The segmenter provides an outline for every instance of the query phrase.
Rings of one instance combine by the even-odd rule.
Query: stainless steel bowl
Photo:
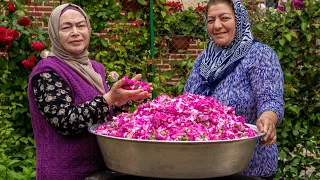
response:
[[[258,137],[265,134],[260,133],[255,125],[247,124],[249,126],[259,134],[255,137],[243,139],[233,140],[205,141],[170,141],[148,140],[138,140],[104,136],[94,132],[99,123],[89,128],[89,131],[96,136],[107,167],[115,171],[132,175],[159,178],[187,179],[206,178],[219,177],[226,176],[238,173],[246,169],[251,158]]]

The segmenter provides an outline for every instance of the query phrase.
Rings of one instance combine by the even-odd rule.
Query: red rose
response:
[[[29,61],[33,63],[36,63],[37,58],[35,58],[37,57],[33,55],[29,57]]]
[[[13,38],[13,40],[18,38],[20,34],[19,33],[18,31],[14,30],[8,30],[7,32],[7,36],[9,36]]]
[[[37,41],[38,42],[32,42],[32,44],[31,44],[34,50],[38,52],[40,52],[45,49],[44,43],[43,45],[42,43]]]
[[[198,5],[196,9],[194,10],[198,11],[203,12],[206,10],[206,6],[200,6],[200,3],[198,3]]]
[[[11,36],[1,36],[0,38],[0,42],[4,45],[6,45],[11,46],[13,39]]]
[[[36,64],[36,57],[35,56],[31,56],[30,55],[29,60],[22,60],[21,64],[25,67],[24,68],[28,69],[32,69]]]
[[[30,22],[30,19],[27,17],[22,17],[24,18],[20,18],[18,22],[19,25],[22,26],[28,26]]]
[[[1,26],[0,27],[0,37],[5,36],[7,33],[7,29],[5,27]]]
[[[10,11],[11,13],[15,12],[16,8],[15,10],[15,5],[10,2],[8,4],[9,13]]]

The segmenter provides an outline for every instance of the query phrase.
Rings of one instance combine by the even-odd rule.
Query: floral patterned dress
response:
[[[232,72],[215,87],[214,92],[209,92],[211,88],[202,88],[201,91],[203,95],[210,94],[218,100],[226,105],[235,107],[236,114],[245,118],[247,123],[253,124],[255,125],[258,117],[265,111],[270,110],[275,112],[278,116],[278,125],[281,121],[284,113],[283,86],[284,80],[280,64],[276,54],[271,48],[259,42],[255,42],[252,46],[248,53],[245,57]],[[268,147],[260,145],[261,139],[259,139],[256,146],[248,168],[243,173],[246,175],[264,177],[272,176],[277,171],[278,151],[277,146],[275,143]],[[184,90],[187,92],[194,93],[199,90],[204,82],[200,74],[200,64],[205,52],[202,52],[197,58],[195,62],[191,73],[188,79]]]
[[[66,135],[75,135],[87,130],[87,127],[100,122],[106,121],[110,113],[110,109],[109,106],[103,97],[104,96],[99,96],[95,97],[92,101],[88,101],[82,104],[75,105],[72,98],[72,92],[67,83],[57,74],[53,71],[41,73],[34,77],[32,81],[33,88],[33,92],[37,105],[41,112],[46,118],[49,123],[60,133]],[[117,113],[126,112],[131,105],[127,104],[119,108],[117,107],[113,107]]]

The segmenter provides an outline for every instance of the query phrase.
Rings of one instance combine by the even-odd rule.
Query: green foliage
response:
[[[256,9],[251,16],[253,33],[258,40],[271,46],[278,54],[285,75],[285,116],[282,124],[277,128],[280,162],[276,179],[296,179],[300,178],[313,179],[320,178],[314,173],[307,176],[298,176],[307,168],[313,166],[316,172],[320,172],[319,152],[320,132],[319,126],[320,116],[320,87],[318,79],[320,71],[319,56],[315,52],[316,47],[315,40],[320,39],[319,24],[319,1],[313,0],[306,0],[304,10],[292,10],[290,5],[286,5],[286,11],[269,10],[265,13]],[[170,38],[170,32],[182,32],[202,41],[199,45],[203,48],[207,34],[205,30],[202,13],[189,9],[176,16],[168,12],[169,8],[164,5],[165,0],[154,0],[155,59],[151,59],[150,48],[150,29],[148,5],[148,1],[140,0],[138,1],[142,8],[137,11],[121,12],[122,6],[117,0],[102,0],[80,1],[72,0],[76,4],[81,5],[90,17],[92,28],[92,34],[89,48],[90,58],[100,61],[105,65],[107,73],[114,71],[121,75],[126,75],[130,77],[138,73],[142,73],[145,81],[151,82],[151,76],[154,76],[153,86],[157,94],[167,94],[175,96],[182,94],[184,86],[193,65],[194,59],[190,54],[186,56],[185,52],[179,51],[182,55],[178,59],[167,62],[169,58],[167,43]],[[24,59],[28,59],[32,54],[38,57],[39,53],[34,52],[30,45],[34,41],[44,42],[47,38],[47,33],[40,27],[36,26],[36,20],[31,18],[33,26],[24,27],[17,25],[18,18],[24,16],[26,11],[20,4],[15,5],[18,10],[13,13],[4,15],[3,11],[7,11],[6,2],[0,0],[0,26],[17,30],[21,32],[19,38],[13,41],[11,48],[7,50],[8,58],[0,56],[0,179],[35,179],[35,148],[30,120],[26,90],[29,70],[24,69],[20,62]],[[172,69],[168,70],[157,68],[156,64],[169,64]],[[183,24],[180,22],[188,22],[184,25],[183,30],[174,30]],[[151,64],[156,66],[155,75],[151,71]],[[177,83],[169,83],[173,79],[177,79]],[[186,17],[191,19],[182,19]]]
[[[7,5],[7,1],[0,4],[0,26],[20,32],[20,35],[17,39],[13,40],[11,46],[1,50],[7,53],[8,58],[0,54],[0,179],[23,179],[27,180],[31,179],[35,179],[35,147],[32,130],[29,112],[29,108],[26,89],[27,85],[28,77],[30,70],[25,69],[21,63],[22,60],[27,59],[33,55],[38,56],[40,52],[35,52],[31,45],[32,42],[37,41],[44,42],[47,38],[47,34],[36,19],[30,18],[32,24],[26,27],[18,25],[18,19],[25,16],[27,11],[21,4],[12,2],[15,4],[15,12],[8,12]],[[5,48],[2,43],[1,48]]]
[[[136,13],[129,12],[125,15],[120,15],[121,5],[116,0],[102,1],[94,0],[94,4],[92,1],[83,1],[78,5],[82,6],[89,16],[92,24],[92,33],[91,42],[89,47],[90,57],[91,58],[103,63],[106,67],[107,74],[112,71],[116,71],[120,76],[125,75],[130,77],[138,73],[142,73],[144,77],[147,77],[146,72],[147,72],[148,64],[147,59],[149,59],[150,53],[146,49],[150,49],[149,36],[149,28],[145,25],[147,18],[147,14],[142,14],[142,10]],[[106,35],[101,36],[101,33],[105,33]],[[73,2],[77,3],[78,1]]]
[[[303,10],[294,10],[290,5],[291,1],[286,4],[286,11],[281,11],[274,9],[270,9],[265,13],[257,8],[251,15],[253,23],[252,29],[255,36],[259,40],[271,46],[276,52],[280,60],[284,74],[285,82],[284,96],[285,102],[285,116],[281,125],[277,128],[278,136],[277,145],[278,143],[280,156],[277,178],[290,179],[299,179],[303,178],[310,179],[320,179],[319,174],[314,173],[309,175],[303,173],[307,168],[314,167],[316,172],[320,172],[320,153],[319,149],[320,137],[320,132],[319,127],[320,123],[320,83],[318,79],[320,72],[320,54],[316,52],[316,39],[320,39],[320,28],[319,26],[320,12],[319,8],[320,2],[315,0],[305,0]]]
[[[74,3],[80,5],[90,18],[92,28],[92,32],[101,32],[105,29],[110,27],[110,25],[108,22],[121,18],[120,10],[121,8],[117,3],[117,1],[115,0],[102,1],[98,0],[93,0],[89,1],[74,1]]]
[[[197,14],[193,7],[189,7],[189,9],[178,12],[169,13],[168,17],[165,19],[168,21],[170,34],[171,33],[175,35],[182,35],[195,36],[199,34],[205,34],[202,32],[198,32],[198,27],[204,27],[203,21],[203,15]]]

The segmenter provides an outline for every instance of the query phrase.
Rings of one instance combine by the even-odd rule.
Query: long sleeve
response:
[[[257,103],[257,118],[264,112],[269,110],[275,112],[278,117],[278,124],[280,123],[283,117],[284,113],[284,103],[283,99],[284,83],[284,79],[281,67],[277,56],[275,52],[268,46],[264,45],[258,49],[255,54],[254,60],[247,73],[250,81],[251,86],[253,90],[253,94]]]
[[[109,107],[103,96],[99,96],[95,97],[92,101],[88,101],[82,104],[75,105],[71,94],[72,94],[71,90],[66,82],[54,72],[47,72],[41,73],[34,77],[32,81],[33,88],[33,92],[37,105],[41,112],[45,117],[48,122],[60,133],[66,135],[73,135],[78,134],[86,130],[88,126],[100,122],[105,121],[109,115]]]
[[[201,87],[202,83],[202,79],[201,77],[199,68],[201,60],[202,59],[204,55],[204,51],[202,51],[198,56],[195,61],[192,69],[185,85],[184,89],[184,93],[189,92],[194,94],[197,89],[200,88],[204,93],[207,89]]]

